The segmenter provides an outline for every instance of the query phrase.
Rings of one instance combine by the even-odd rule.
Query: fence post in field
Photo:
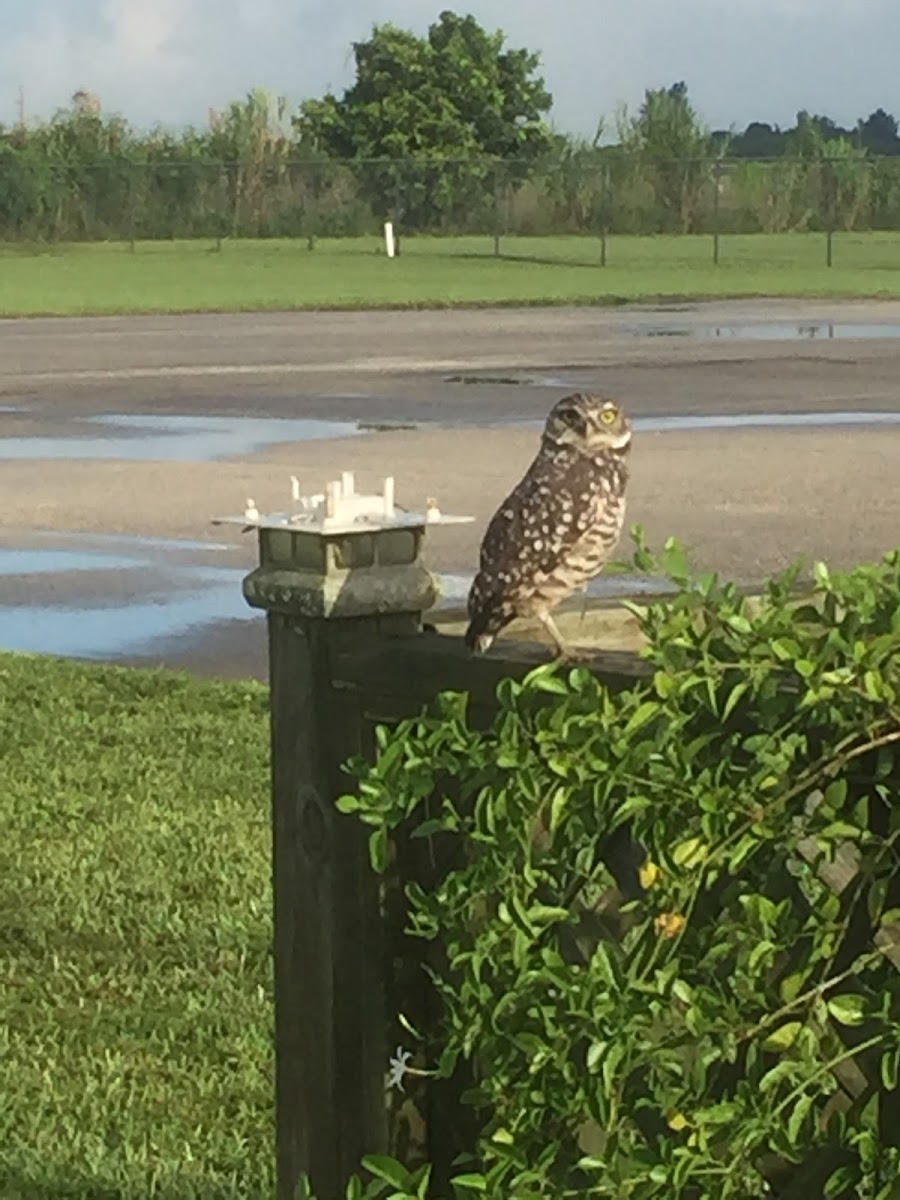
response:
[[[601,229],[600,227],[601,255],[600,266],[607,267],[607,246],[608,232],[611,220],[612,196],[612,182],[610,169],[608,164],[604,164],[602,171]]]
[[[436,602],[437,584],[419,558],[426,524],[454,519],[440,516],[435,506],[422,516],[394,508],[393,479],[386,480],[383,496],[359,496],[348,472],[322,496],[302,497],[294,480],[294,513],[261,516],[249,501],[246,523],[258,529],[260,563],[243,583],[246,601],[267,613],[270,664],[274,926],[277,1200],[294,1200],[299,1179],[307,1173],[317,1200],[343,1198],[348,1178],[359,1169],[361,1156],[386,1151],[385,1083],[388,1065],[384,995],[385,968],[379,886],[369,864],[366,829],[358,822],[336,813],[334,798],[352,786],[340,765],[361,749],[362,713],[357,695],[333,685],[333,657],[359,635],[409,635],[421,629],[422,614]]]
[[[722,178],[722,172],[721,161],[717,161],[714,167],[713,178],[714,195],[713,200],[713,263],[718,267],[720,259],[720,209]]]
[[[501,168],[499,163],[494,163],[493,173],[494,211],[493,215],[494,233],[494,257],[500,258],[501,253],[501,235],[503,231],[503,223],[501,207]]]

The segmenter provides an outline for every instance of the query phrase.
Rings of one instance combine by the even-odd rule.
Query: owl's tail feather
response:
[[[485,605],[471,615],[470,622],[464,637],[465,644],[469,650],[482,654],[487,652],[499,631],[512,619],[500,609]]]

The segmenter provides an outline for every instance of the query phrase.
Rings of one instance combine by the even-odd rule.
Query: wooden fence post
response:
[[[329,533],[318,529],[259,527],[260,565],[243,583],[247,603],[267,611],[270,656],[274,921],[277,1200],[294,1200],[300,1178],[308,1173],[317,1200],[339,1200],[364,1154],[386,1151],[385,1081],[387,1069],[384,957],[378,882],[369,865],[365,828],[335,812],[334,798],[351,785],[340,764],[360,749],[359,694],[333,686],[333,659],[342,646],[361,634],[408,635],[420,630],[422,613],[435,603],[437,586],[418,557],[426,524]]]

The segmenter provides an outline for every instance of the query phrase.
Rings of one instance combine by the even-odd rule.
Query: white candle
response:
[[[394,500],[395,494],[395,482],[394,477],[386,477],[384,481],[384,489],[383,493],[384,507],[384,517],[391,520],[395,515],[395,504]]]
[[[346,471],[342,473],[341,485],[343,496],[348,497],[353,496],[355,492],[355,481],[353,472]]]
[[[327,483],[325,505],[325,515],[326,519],[335,518],[338,514],[341,486],[339,480]]]
[[[298,477],[292,475],[291,478],[292,498],[294,502],[300,501],[301,497],[300,488],[300,483]]]

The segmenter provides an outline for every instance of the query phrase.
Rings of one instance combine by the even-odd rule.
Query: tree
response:
[[[806,110],[802,110],[797,113],[796,126],[787,136],[786,152],[804,158],[822,156],[828,143],[840,141],[851,141],[854,133],[836,124],[831,118],[820,114],[811,114]]]
[[[729,151],[737,157],[754,158],[775,158],[783,153],[785,144],[785,134],[777,127],[764,122],[755,121],[748,124],[744,131],[733,138]]]
[[[264,232],[267,190],[278,183],[290,150],[290,129],[287,119],[287,101],[262,89],[255,89],[247,94],[245,100],[232,102],[223,114],[211,114],[209,148],[214,158],[227,165],[231,233],[237,235],[242,229],[250,227],[258,236]]]
[[[712,160],[723,157],[728,151],[728,142],[720,137],[714,140],[701,121],[688,96],[687,85],[682,81],[665,88],[647,90],[638,114],[631,119],[624,112],[619,121],[621,147],[637,161],[652,180],[662,228],[690,232],[697,228],[702,197],[713,181]]]
[[[472,189],[483,192],[492,171],[483,162],[460,165],[458,161],[488,158],[532,161],[551,146],[551,134],[544,120],[553,100],[538,73],[539,56],[525,49],[506,49],[503,32],[488,33],[474,18],[444,11],[423,38],[392,24],[375,25],[370,39],[353,44],[357,78],[340,99],[332,94],[304,102],[295,123],[301,140],[326,156],[360,160],[404,160],[405,165],[364,171],[362,177],[385,213],[401,208],[409,219],[421,224],[436,221],[471,200]]]
[[[812,227],[854,229],[864,219],[869,203],[872,179],[865,148],[858,145],[852,137],[828,118],[802,111],[798,114],[796,127],[789,135],[787,153],[801,162],[805,170],[805,183]]]
[[[898,120],[882,108],[878,108],[865,119],[858,122],[857,131],[861,145],[875,155],[900,155],[900,138],[898,138]]]

